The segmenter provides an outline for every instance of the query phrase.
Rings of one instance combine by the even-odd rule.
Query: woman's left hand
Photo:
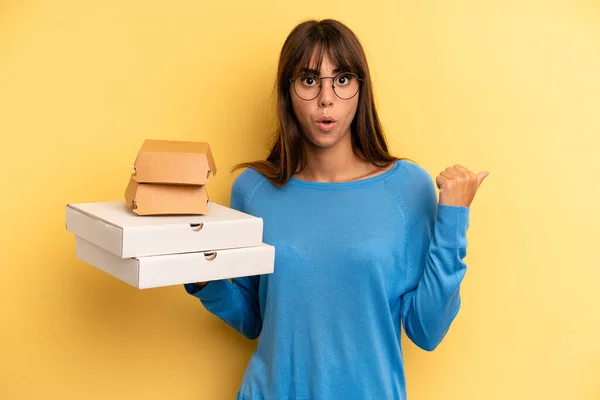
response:
[[[474,198],[475,194],[485,177],[490,174],[486,171],[476,174],[462,166],[457,164],[442,171],[436,179],[437,186],[440,190],[439,197],[439,204],[445,205],[469,207]]]

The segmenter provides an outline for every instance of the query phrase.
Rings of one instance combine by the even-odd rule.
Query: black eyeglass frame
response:
[[[332,87],[334,92],[337,97],[343,100],[349,100],[356,96],[360,91],[361,85],[364,80],[354,73],[350,72],[340,72],[332,77],[319,77],[313,74],[304,73],[298,75],[294,78],[290,78],[289,80],[292,85],[297,96],[301,99],[305,101],[312,101],[320,95],[322,88],[322,79],[332,79]],[[352,75],[358,80],[359,84],[358,91],[350,97],[346,98],[339,96],[335,89],[335,79],[341,75]],[[319,90],[317,94],[312,98],[306,99],[300,96],[296,90],[295,81],[301,77],[306,77],[304,76],[309,76],[313,77],[317,79],[319,83]]]

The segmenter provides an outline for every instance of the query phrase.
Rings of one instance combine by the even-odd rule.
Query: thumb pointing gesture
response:
[[[439,197],[439,204],[445,205],[469,207],[478,189],[484,180],[490,173],[485,171],[476,174],[458,164],[443,170],[436,179],[436,184],[440,190]]]

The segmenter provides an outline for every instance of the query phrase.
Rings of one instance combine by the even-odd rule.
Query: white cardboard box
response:
[[[275,248],[267,244],[253,247],[239,248],[210,252],[200,252],[131,258],[122,258],[95,245],[80,237],[75,237],[77,258],[137,288],[141,289],[177,285],[187,283],[199,282],[273,273],[274,269]]]
[[[140,216],[133,213],[126,205],[124,201],[106,202],[71,204],[66,206],[66,230],[122,258],[127,258],[207,251],[258,246],[262,245],[263,219],[211,202],[209,214],[184,216],[169,215],[165,216]]]

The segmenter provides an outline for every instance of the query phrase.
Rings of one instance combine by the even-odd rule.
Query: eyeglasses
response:
[[[347,72],[341,72],[333,77],[320,77],[320,78],[313,74],[301,74],[290,80],[293,85],[295,93],[303,100],[308,101],[315,99],[321,92],[323,79],[332,79],[332,87],[336,96],[344,100],[352,99],[359,91],[360,85],[363,80],[353,73]]]

